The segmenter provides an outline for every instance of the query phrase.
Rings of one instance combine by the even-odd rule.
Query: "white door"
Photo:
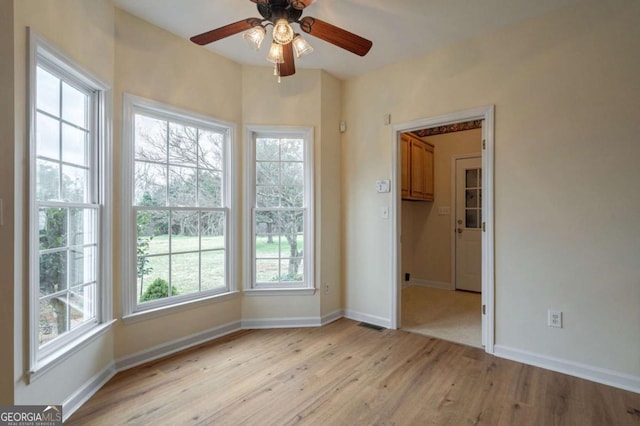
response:
[[[455,186],[456,190],[455,219],[455,289],[464,290],[476,292],[481,292],[482,238],[482,187],[482,178],[481,157],[476,157],[456,159],[456,177]]]

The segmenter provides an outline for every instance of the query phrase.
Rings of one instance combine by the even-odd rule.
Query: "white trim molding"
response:
[[[390,319],[368,314],[356,311],[350,310],[345,310],[344,317],[355,321],[363,322],[375,325],[386,328],[391,328],[392,321]]]
[[[568,360],[535,353],[518,349],[512,348],[502,345],[494,345],[494,354],[495,356],[561,373],[603,384],[626,390],[640,394],[640,377],[626,374]]]
[[[151,361],[153,361],[167,356],[190,348],[219,338],[240,330],[240,321],[235,321],[181,338],[179,339],[164,343],[142,351],[121,358],[116,361],[116,365],[118,372],[123,371]]]
[[[117,374],[115,363],[111,362],[101,371],[95,375],[79,388],[62,403],[63,409],[63,422],[66,422],[72,414],[86,402],[97,392],[112,378]]]
[[[401,260],[401,208],[402,204],[401,193],[401,133],[473,120],[483,120],[482,133],[483,140],[482,159],[483,172],[482,176],[483,198],[482,205],[485,230],[482,235],[482,304],[486,306],[482,330],[483,342],[486,353],[493,353],[494,349],[495,312],[494,301],[495,286],[494,277],[494,210],[493,206],[494,194],[493,188],[494,158],[494,105],[480,107],[401,124],[392,125],[391,153],[392,189],[392,205],[390,235],[392,243],[390,290],[390,318],[387,327],[397,330],[401,325],[401,293],[404,281],[401,272],[400,264]]]
[[[322,315],[321,321],[321,325],[324,326],[331,323],[336,321],[344,317],[344,311],[340,310],[336,310],[336,311],[330,313],[323,316]]]
[[[454,290],[452,283],[433,281],[429,280],[417,279],[410,279],[408,286],[426,287],[430,288],[434,288],[446,290]]]

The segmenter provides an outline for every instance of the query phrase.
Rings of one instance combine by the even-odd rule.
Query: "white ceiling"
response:
[[[360,57],[309,35],[304,36],[315,49],[312,54],[296,61],[296,68],[321,68],[341,78],[352,77],[408,58],[424,54],[460,41],[495,31],[533,17],[539,16],[564,6],[577,3],[582,0],[319,0],[304,10],[303,16],[313,16],[372,40],[374,45],[367,56]],[[197,34],[250,17],[260,17],[255,4],[248,0],[113,0],[117,6],[139,17],[186,39]],[[238,63],[265,66],[269,65],[265,59],[269,44],[266,39],[259,52],[252,51],[245,43],[240,33],[209,45],[205,47]]]

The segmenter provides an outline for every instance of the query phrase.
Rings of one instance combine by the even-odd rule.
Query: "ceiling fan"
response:
[[[360,56],[365,56],[373,46],[371,41],[321,20],[309,16],[301,17],[304,9],[312,4],[316,0],[249,0],[257,4],[257,8],[262,18],[249,18],[191,37],[191,41],[199,45],[205,45],[244,31],[243,38],[257,51],[266,35],[266,26],[273,25],[273,41],[266,59],[274,64],[274,73],[279,78],[295,74],[294,52],[298,59],[314,50],[299,34],[294,32],[290,24],[298,24],[302,32],[306,33],[321,39]]]

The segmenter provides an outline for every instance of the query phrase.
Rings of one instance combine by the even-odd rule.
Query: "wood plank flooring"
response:
[[[557,373],[490,356],[479,349],[402,331],[390,330],[378,331],[359,326],[353,321],[342,319],[321,328],[283,329],[242,331],[187,351],[118,374],[68,420],[67,425],[118,425],[123,424],[152,425],[361,425],[640,425],[640,395]]]

